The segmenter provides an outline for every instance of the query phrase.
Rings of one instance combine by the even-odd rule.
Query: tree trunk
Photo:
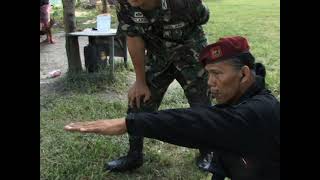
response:
[[[76,30],[75,8],[75,4],[76,0],[63,0],[64,20],[64,24],[66,35],[66,50],[68,61],[68,72],[77,72],[82,71],[81,61],[80,57],[79,48],[78,37],[76,36],[68,36],[67,34]]]
[[[108,4],[107,0],[101,0],[102,2],[102,13],[109,13],[108,10]]]
[[[95,6],[96,4],[96,0],[89,0],[89,4],[92,6]]]
[[[76,0],[76,5],[77,7],[81,5],[81,0]]]

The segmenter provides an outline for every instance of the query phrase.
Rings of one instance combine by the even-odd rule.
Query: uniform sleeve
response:
[[[131,18],[130,14],[130,10],[128,9],[128,5],[125,5],[125,2],[120,1],[116,7],[116,11],[119,24],[118,27],[118,33],[127,35],[131,37],[138,36],[142,35],[141,34],[139,31],[139,27]]]
[[[268,146],[263,135],[259,134],[259,129],[253,128],[242,114],[231,108],[199,107],[198,108],[180,109],[165,110],[152,113],[143,113],[129,114],[126,119],[127,128],[129,135],[142,136],[157,139],[162,141],[181,146],[192,148],[207,148],[247,153],[266,152],[262,148],[260,152],[256,147],[264,148]]]
[[[170,8],[171,9],[173,14],[177,16],[180,16],[188,18],[187,19],[191,24],[202,25],[208,22],[210,16],[210,12],[208,8],[202,1],[203,0],[168,0]]]
[[[199,25],[202,25],[208,22],[210,16],[210,12],[208,8],[202,1],[203,0],[188,0],[190,5],[189,6],[190,8],[194,8],[194,22]]]

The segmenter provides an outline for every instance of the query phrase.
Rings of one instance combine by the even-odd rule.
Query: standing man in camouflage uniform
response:
[[[204,69],[197,60],[200,52],[208,43],[201,25],[205,24],[209,18],[209,9],[199,0],[118,0],[116,4],[118,20],[119,20],[118,32],[123,33],[127,36],[128,49],[133,63],[136,75],[136,80],[128,92],[128,98],[129,102],[128,113],[135,112],[150,112],[157,111],[165,93],[169,85],[176,79],[182,87],[191,107],[206,105],[210,105],[210,98],[207,92],[207,76]],[[135,169],[139,167],[143,164],[143,137],[129,136],[130,148],[128,154],[116,160],[107,163],[106,169],[113,171],[123,171]],[[209,170],[211,159],[211,152],[207,150],[200,150],[200,157],[198,157],[197,164],[202,170]]]

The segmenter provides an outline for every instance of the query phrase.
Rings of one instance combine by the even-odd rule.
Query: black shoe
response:
[[[226,176],[224,171],[218,162],[216,158],[213,153],[201,153],[199,157],[197,159],[197,165],[201,170],[206,171],[212,173],[213,173],[212,179],[215,180],[224,180]]]
[[[119,158],[119,159],[108,162],[107,163],[105,169],[114,172],[122,172],[136,169],[143,165],[143,157],[142,153],[140,153],[138,154],[132,155],[132,154],[125,156]]]
[[[204,153],[206,154],[201,154],[199,155],[201,156],[197,157],[196,162],[197,166],[202,170],[205,171],[209,171],[210,173],[212,169],[211,169],[212,153]]]

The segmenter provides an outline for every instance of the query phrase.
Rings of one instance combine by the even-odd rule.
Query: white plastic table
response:
[[[111,29],[108,31],[100,31],[89,29],[84,29],[83,31],[77,32],[68,33],[69,36],[77,36],[75,37],[82,36],[88,36],[89,40],[89,43],[94,41],[93,40],[97,37],[106,37],[110,38],[110,44],[111,48],[109,48],[109,60],[112,65],[112,76],[114,72],[114,37],[116,36],[117,30],[118,29]],[[125,62],[126,60],[126,54],[125,56]],[[126,52],[127,47],[124,48],[126,48],[125,50]]]

